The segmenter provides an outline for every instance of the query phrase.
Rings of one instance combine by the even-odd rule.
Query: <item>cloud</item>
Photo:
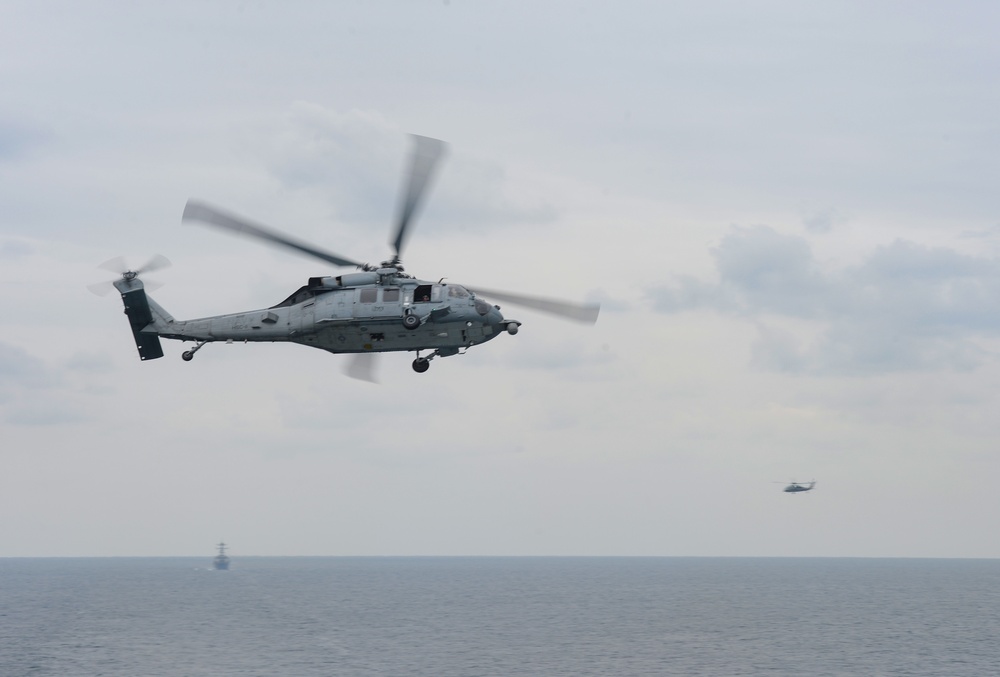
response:
[[[0,243],[0,260],[12,261],[31,256],[35,253],[35,248],[23,240],[17,239],[6,239]]]
[[[0,379],[2,379],[2,387],[0,393],[4,393],[15,387],[32,388],[42,388],[52,386],[58,379],[47,368],[42,361],[22,349],[0,341]]]
[[[664,314],[703,308],[752,319],[758,324],[758,339],[753,348],[754,363],[766,369],[797,373],[868,373],[931,369],[972,369],[991,357],[976,341],[1000,333],[1000,261],[902,240],[877,247],[860,264],[829,272],[817,262],[808,240],[761,226],[733,229],[712,252],[719,279],[713,283],[685,276],[650,293],[655,308]]]
[[[1000,223],[986,228],[971,230],[967,230],[961,233],[959,237],[963,239],[985,241],[994,241],[1000,238]]]
[[[0,420],[14,425],[37,426],[57,425],[82,421],[86,418],[83,412],[86,406],[78,400],[73,388],[61,374],[59,369],[54,369],[24,349],[0,341]]]
[[[403,178],[409,170],[411,148],[408,133],[378,113],[356,109],[343,112],[302,101],[293,103],[285,119],[273,133],[265,160],[271,173],[285,187],[294,191],[314,191],[331,205],[337,218],[346,224],[388,228],[396,216],[397,202],[401,196]],[[549,222],[555,219],[555,210],[551,205],[508,196],[505,191],[506,175],[499,165],[447,152],[420,207],[434,216],[420,225],[421,230],[460,230],[470,223],[511,224]]]
[[[33,149],[47,142],[47,135],[31,126],[9,121],[0,120],[0,162],[22,159]]]
[[[781,234],[764,225],[748,228],[736,227],[712,252],[720,283],[707,283],[690,276],[680,277],[674,287],[665,286],[654,289],[651,296],[656,309],[667,313],[706,307],[725,312],[750,313],[771,312],[798,317],[813,316],[817,310],[817,300],[825,295],[827,283],[813,258],[809,245],[804,239]]]
[[[589,346],[569,333],[577,329],[578,325],[567,325],[566,334],[557,341],[538,341],[520,346],[511,367],[523,370],[551,370],[573,375],[578,378],[585,374],[584,369],[596,365],[603,365],[614,361],[614,357],[606,348]]]
[[[87,352],[79,351],[74,354],[66,361],[65,365],[67,369],[85,373],[101,373],[110,372],[113,368],[113,362],[108,354],[103,352]]]
[[[50,400],[46,402],[35,402],[19,404],[9,407],[5,417],[7,422],[15,425],[44,427],[58,425],[78,423],[87,419],[81,413],[68,404],[60,401]]]
[[[815,233],[827,233],[831,231],[835,225],[844,223],[848,220],[840,214],[837,210],[831,207],[810,214],[804,215],[802,220],[803,224],[808,231]]]

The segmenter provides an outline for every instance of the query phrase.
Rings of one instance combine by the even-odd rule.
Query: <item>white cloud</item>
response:
[[[719,281],[709,283],[687,277],[653,291],[650,296],[659,312],[671,313],[704,307],[755,319],[761,329],[753,351],[756,364],[778,370],[811,373],[869,373],[915,369],[971,369],[994,356],[976,344],[976,338],[1000,334],[1000,261],[901,240],[877,247],[859,264],[832,271],[819,265],[808,240],[761,226],[752,228],[734,228],[713,251]],[[807,320],[815,324],[806,334],[783,330],[779,318]]]
[[[412,145],[405,132],[378,113],[358,110],[341,111],[302,101],[293,103],[287,118],[274,133],[266,162],[275,177],[289,190],[307,190],[333,209],[338,222],[348,226],[364,225],[368,234],[381,227],[388,232],[398,215],[398,202],[402,196],[403,182],[409,171]],[[549,221],[555,217],[552,207],[545,204],[525,205],[506,194],[504,170],[496,164],[471,158],[462,148],[456,152],[447,150],[421,206],[421,212],[429,212],[415,227],[426,234],[466,229],[470,224],[494,228]]]
[[[91,414],[78,385],[72,379],[68,379],[58,367],[52,366],[25,350],[0,341],[0,418],[9,425],[34,427],[57,426],[80,423],[90,418]]]
[[[47,140],[48,135],[31,125],[4,119],[0,116],[0,163],[20,161],[33,151],[43,145]]]
[[[31,355],[26,351],[15,346],[0,342],[0,374],[6,387],[17,386],[32,388],[41,388],[50,386],[58,382],[58,377],[54,374],[37,358]]]

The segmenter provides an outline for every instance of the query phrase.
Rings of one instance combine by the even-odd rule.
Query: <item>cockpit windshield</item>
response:
[[[449,297],[454,298],[469,298],[470,294],[465,288],[459,285],[449,284],[447,285],[448,293]]]

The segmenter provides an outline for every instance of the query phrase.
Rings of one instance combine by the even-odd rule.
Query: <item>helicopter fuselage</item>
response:
[[[313,279],[279,304],[262,309],[189,320],[175,320],[154,301],[146,297],[140,279],[122,280],[115,283],[126,302],[126,312],[130,314],[129,297],[141,293],[150,309],[148,324],[138,328],[137,341],[144,335],[199,343],[198,347],[210,342],[292,342],[336,353],[353,353],[432,350],[436,356],[455,355],[461,350],[495,338],[500,332],[516,333],[520,322],[503,318],[499,308],[480,299],[460,285],[428,282],[398,275],[396,270],[382,270]],[[191,359],[194,350],[184,354],[186,360]],[[132,325],[142,324],[143,317]]]

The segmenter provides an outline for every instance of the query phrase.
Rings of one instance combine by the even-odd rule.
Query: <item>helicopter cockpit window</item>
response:
[[[364,288],[360,290],[360,297],[359,299],[361,303],[375,303],[377,299],[377,289],[373,288]]]
[[[398,302],[400,299],[400,289],[383,289],[383,302]]]
[[[415,288],[414,295],[414,302],[418,303],[431,301],[431,293],[432,285],[420,285]]]
[[[462,299],[463,298],[469,298],[470,294],[463,286],[450,284],[447,287],[449,297]]]

